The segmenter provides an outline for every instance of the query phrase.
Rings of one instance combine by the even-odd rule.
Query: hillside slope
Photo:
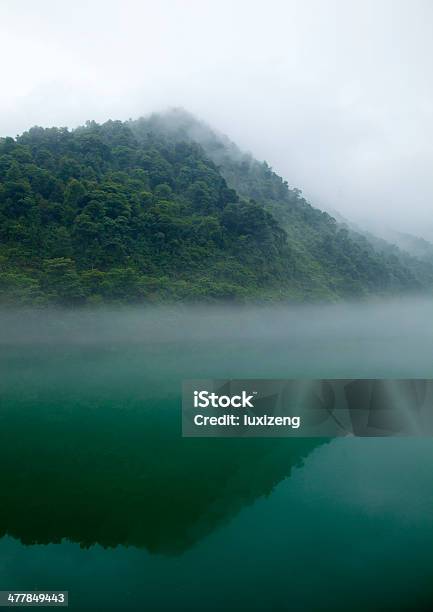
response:
[[[378,248],[362,235],[349,230],[340,224],[329,214],[311,206],[305,199],[299,189],[292,188],[265,163],[257,161],[249,154],[243,152],[225,136],[217,133],[188,113],[178,108],[164,114],[156,114],[129,123],[137,138],[145,141],[152,133],[171,141],[197,141],[220,169],[229,186],[235,189],[240,196],[261,203],[277,220],[287,233],[287,240],[296,261],[296,268],[300,276],[309,280],[303,287],[305,293],[314,296],[379,294],[397,291],[415,291],[433,287],[433,264],[421,265],[416,258],[405,258],[393,248]]]
[[[91,123],[77,130],[33,128],[15,141],[9,138],[0,141],[0,288],[3,301],[68,303],[173,299],[224,299],[274,295],[294,296],[301,292],[293,270],[294,261],[282,230],[272,216],[259,205],[239,200],[235,191],[229,188],[217,169],[197,145],[184,143],[168,144],[157,139],[145,146],[138,143],[127,125],[111,121],[101,126]]]
[[[243,154],[226,139],[220,137],[185,113],[171,113],[131,122],[109,121],[102,125],[91,122],[75,130],[33,128],[16,139],[0,139],[0,303],[39,304],[69,304],[173,300],[190,301],[272,299],[307,300],[419,290],[429,284],[397,260],[356,241],[327,214],[311,207],[296,189],[292,189],[265,164]]]

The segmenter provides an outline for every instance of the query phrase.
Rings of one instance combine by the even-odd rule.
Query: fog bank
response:
[[[393,0],[354,2],[309,0],[228,2],[166,0],[156,3],[114,0],[66,3],[3,0],[0,7],[0,51],[3,57],[0,135],[16,135],[34,124],[73,127],[88,120],[126,119],[175,106],[184,107],[210,123],[260,159],[265,159],[292,185],[301,188],[317,207],[335,209],[357,222],[371,219],[382,225],[432,238],[431,204],[433,197],[432,165],[433,105],[433,38],[433,4],[427,0]]]

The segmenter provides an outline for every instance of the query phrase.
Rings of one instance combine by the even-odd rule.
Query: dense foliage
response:
[[[169,300],[264,299],[277,298],[301,299],[365,294],[423,287],[423,281],[397,258],[355,240],[328,215],[309,206],[298,191],[291,188],[267,166],[239,153],[231,143],[208,132],[188,116],[175,114],[176,124],[171,116],[126,123],[111,120],[102,125],[91,122],[73,131],[63,128],[33,128],[16,139],[0,138],[0,299],[2,303],[41,304],[52,303],[67,304]]]
[[[162,134],[170,141],[193,141],[201,144],[209,157],[216,163],[227,182],[239,195],[261,203],[276,219],[287,234],[287,240],[294,258],[297,276],[302,279],[303,294],[310,298],[378,294],[402,291],[419,291],[433,286],[433,259],[429,262],[422,262],[383,240],[371,240],[337,222],[332,216],[313,207],[305,199],[299,189],[292,187],[272,170],[266,162],[261,163],[242,151],[226,137],[218,134],[183,110],[175,110],[165,115],[154,115],[147,119],[140,119],[129,124],[139,139],[150,132]]]
[[[227,185],[214,164],[205,157],[201,148],[193,143],[167,143],[154,137],[145,144],[139,144],[128,127],[122,123],[110,121],[101,126],[91,122],[77,130],[33,128],[15,140],[7,138],[0,141],[0,284],[3,301],[75,303],[106,300],[115,301],[246,297],[275,290],[281,284],[289,292],[293,263],[283,230],[262,206],[241,199]]]

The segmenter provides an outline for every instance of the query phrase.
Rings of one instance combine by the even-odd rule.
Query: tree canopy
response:
[[[422,287],[423,281],[399,262],[356,241],[328,215],[313,208],[268,167],[247,156],[234,156],[232,149],[216,139],[212,147],[182,130],[162,129],[162,123],[151,119],[132,122],[109,121],[101,125],[91,121],[77,129],[35,127],[16,138],[0,138],[0,303],[37,304],[71,304],[176,300],[198,301],[205,300],[290,299],[332,298]]]

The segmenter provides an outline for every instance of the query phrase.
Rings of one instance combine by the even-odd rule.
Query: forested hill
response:
[[[224,135],[218,133],[183,109],[175,109],[165,113],[156,114],[129,123],[135,134],[143,142],[153,133],[172,141],[192,141],[200,144],[210,159],[215,162],[229,185],[244,197],[260,203],[276,218],[287,234],[287,239],[295,258],[298,272],[304,277],[309,278],[313,293],[327,295],[331,292],[340,296],[428,289],[433,288],[433,258],[428,261],[400,244],[372,239],[336,221],[332,216],[310,205],[297,187],[289,187],[288,182],[276,174],[266,162],[260,162],[241,150]]]
[[[427,287],[429,282],[406,267],[397,259],[358,243],[328,215],[309,206],[297,191],[292,189],[267,166],[239,153],[234,145],[208,131],[210,143],[192,132],[205,129],[188,115],[178,113],[125,123],[113,120],[101,125],[91,122],[71,132],[65,128],[33,128],[17,138],[0,138],[0,304],[74,304],[112,302],[133,302],[272,299],[307,300],[417,290]]]

